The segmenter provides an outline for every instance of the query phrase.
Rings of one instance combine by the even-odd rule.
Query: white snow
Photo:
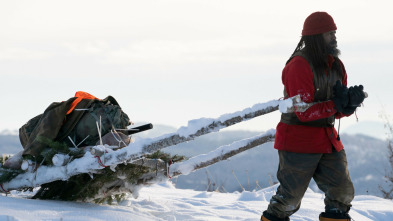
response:
[[[229,119],[233,118],[237,116],[244,116],[251,113],[256,111],[265,109],[269,107],[275,107],[279,105],[282,101],[276,100],[273,100],[263,103],[254,104],[253,106],[249,108],[245,108],[244,110],[236,112],[229,114],[225,114],[221,115],[218,119],[219,121],[223,122]]]
[[[186,127],[184,126],[180,128],[179,129],[177,132],[180,136],[186,137],[194,133],[201,128],[202,128],[214,122],[216,120],[212,118],[201,118],[199,119],[191,120],[189,121],[187,126]]]
[[[282,113],[287,113],[289,109],[291,109],[293,107],[293,103],[292,99],[286,99],[282,101],[281,101],[279,105],[279,111]]]
[[[52,159],[53,165],[56,166],[62,166],[66,163],[65,162],[69,161],[70,157],[68,155],[60,154],[55,154]]]
[[[253,112],[271,107],[272,108],[279,106],[282,101],[274,100],[273,100],[263,103],[259,103],[252,106],[253,107],[245,108],[244,110],[231,113],[224,114],[217,118],[204,118],[196,119],[188,121],[188,122],[187,126],[184,126],[180,128],[177,132],[180,136],[186,137],[197,132],[200,128],[205,127],[209,125],[214,122],[224,122],[228,120],[239,116],[243,117]],[[219,127],[214,130],[218,131],[223,127]],[[291,105],[292,107],[292,101],[291,103],[290,107]]]
[[[130,198],[117,205],[99,205],[87,203],[38,200],[26,199],[25,194],[14,191],[8,197],[3,194],[0,195],[0,221],[16,220],[20,221],[43,220],[71,220],[75,221],[122,220],[154,221],[161,220],[212,220],[216,221],[233,220],[242,220],[255,221],[259,220],[261,213],[267,208],[269,200],[276,191],[277,185],[254,192],[247,191],[243,192],[225,193],[176,189],[172,183],[169,181],[142,188],[138,199]],[[355,221],[388,221],[393,220],[393,201],[379,198],[374,196],[355,196],[350,214]],[[290,218],[294,221],[316,221],[320,212],[324,210],[323,195],[308,189],[302,202],[301,209]]]

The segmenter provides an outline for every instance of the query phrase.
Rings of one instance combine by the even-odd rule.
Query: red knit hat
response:
[[[314,12],[306,18],[303,28],[302,32],[302,36],[311,35],[321,34],[327,32],[335,30],[337,30],[336,24],[335,24],[333,19],[328,13],[324,12]]]

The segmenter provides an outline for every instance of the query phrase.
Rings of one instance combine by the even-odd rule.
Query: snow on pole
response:
[[[275,135],[275,129],[271,129],[265,133],[249,138],[238,141],[231,144],[222,146],[206,154],[203,154],[193,157],[186,161],[172,164],[169,169],[169,176],[172,177],[180,175],[185,175],[189,174],[189,173],[216,163],[220,161],[226,160],[231,157],[255,147],[261,145],[265,143],[274,141]]]
[[[279,108],[280,112],[283,113],[292,113],[296,111],[297,112],[303,112],[307,110],[310,107],[316,103],[306,103],[302,101],[300,95],[296,95],[296,96],[280,101]]]
[[[258,104],[254,105],[253,107],[244,109],[243,111],[239,111],[231,114],[225,114],[215,119],[207,118],[203,118],[195,120],[189,121],[187,127],[182,127],[174,134],[163,139],[160,139],[147,145],[143,147],[143,151],[148,153],[152,153],[156,151],[166,147],[175,145],[184,142],[192,140],[197,137],[213,132],[217,132],[219,130],[250,119],[278,110],[279,103],[283,101],[272,100],[266,103]]]
[[[256,104],[249,108],[229,114],[224,114],[217,118],[202,118],[189,121],[187,126],[179,128],[177,132],[163,135],[155,138],[147,138],[138,140],[124,148],[123,148],[105,156],[106,165],[117,164],[120,162],[131,161],[138,159],[145,154],[150,154],[167,147],[175,145],[195,139],[195,138],[212,132],[216,132],[222,129],[244,121],[246,121],[278,110],[280,104],[283,100],[273,100],[268,102]]]
[[[302,102],[300,95],[298,95],[284,100],[274,100],[264,103],[257,104],[249,108],[247,108],[242,111],[235,112],[231,114],[225,114],[215,119],[207,118],[203,118],[189,121],[187,127],[181,127],[177,132],[170,136],[165,135],[166,137],[150,144],[144,146],[143,150],[150,153],[154,152],[165,147],[174,145],[191,140],[202,135],[219,131],[219,130],[247,120],[273,112],[279,109],[283,113],[290,113],[295,111],[299,112],[303,112],[315,103],[310,104]]]
[[[66,164],[70,160],[70,156],[69,155],[61,154],[55,154],[52,158],[52,162],[54,166],[62,166]]]

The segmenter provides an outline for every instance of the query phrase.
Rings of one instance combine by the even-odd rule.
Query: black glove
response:
[[[363,86],[361,85],[357,86],[351,87],[349,89],[349,101],[348,105],[350,106],[357,107],[364,101],[365,97],[365,95],[363,91]]]
[[[342,113],[345,115],[350,115],[354,113],[357,107],[358,106],[347,106],[342,110],[341,114]]]
[[[333,88],[334,96],[332,99],[338,112],[343,112],[345,107],[347,107],[349,102],[348,88],[344,85],[342,85],[341,81],[338,80]]]

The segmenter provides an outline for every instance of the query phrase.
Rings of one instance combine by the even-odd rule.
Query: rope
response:
[[[101,160],[100,157],[101,156],[96,156],[93,158],[97,158],[98,164],[103,167],[109,167],[105,165],[104,165]]]
[[[0,186],[1,190],[5,193],[8,193],[8,191],[6,191],[3,187],[1,183]]]
[[[341,119],[339,119],[338,132],[337,140],[340,141],[340,123]]]

